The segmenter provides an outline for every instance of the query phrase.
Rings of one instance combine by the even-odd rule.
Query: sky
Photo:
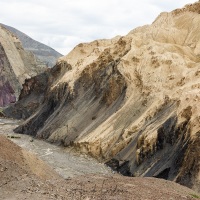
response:
[[[2,23],[13,27],[25,33],[34,39],[43,43],[53,48],[64,55],[65,55],[79,43],[89,42],[98,39],[108,39],[116,36],[117,35],[125,35],[134,28],[147,24],[151,24],[160,13],[166,11],[170,11],[182,7],[187,4],[196,2],[198,0],[119,0],[0,0],[0,23]]]

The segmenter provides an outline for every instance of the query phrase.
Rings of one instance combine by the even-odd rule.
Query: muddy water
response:
[[[41,140],[34,139],[30,136],[27,135],[17,134],[12,131],[12,130],[19,125],[19,121],[7,119],[0,119],[0,134],[6,135],[10,139],[15,143],[25,149],[35,154],[47,163],[53,168],[62,176],[65,178],[73,177],[78,175],[91,174],[111,174],[111,170],[104,165],[98,162],[94,159],[83,154],[77,153],[71,148],[66,148],[54,145]],[[16,138],[11,138],[14,136]]]

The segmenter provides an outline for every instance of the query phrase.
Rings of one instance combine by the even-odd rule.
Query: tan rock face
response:
[[[29,78],[36,75],[44,70],[45,68],[42,64],[40,67],[39,63],[36,62],[35,58],[32,53],[24,51],[19,40],[8,31],[4,27],[0,26],[0,107],[8,105],[9,103],[13,103],[19,96],[19,94],[25,79]]]
[[[152,25],[140,27],[131,31],[128,35],[108,40],[101,40],[79,45],[66,56],[60,59],[59,64],[67,63],[72,67],[49,84],[44,102],[38,110],[23,125],[16,129],[17,132],[30,134],[47,139],[53,142],[59,142],[65,145],[72,145],[81,151],[86,152],[104,161],[108,161],[109,165],[124,174],[139,176],[154,176],[176,181],[199,190],[200,155],[198,149],[199,144],[200,122],[199,110],[200,106],[200,87],[199,83],[200,77],[200,16],[199,12],[200,2],[166,14],[162,12]]]

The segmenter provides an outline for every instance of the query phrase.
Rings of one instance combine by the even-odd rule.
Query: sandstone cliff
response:
[[[0,107],[5,106],[16,101],[18,98],[20,91],[24,82],[24,80],[36,75],[41,72],[45,69],[44,65],[36,61],[36,60],[32,53],[26,51],[22,48],[21,43],[18,38],[17,38],[13,35],[6,29],[4,27],[0,26]]]
[[[200,2],[182,8],[169,13],[161,13],[155,21],[150,25],[137,28],[124,37],[119,36],[109,40],[100,40],[84,44],[80,44],[76,47],[66,56],[60,59],[55,69],[60,67],[63,69],[55,77],[51,74],[46,81],[49,85],[45,90],[45,94],[39,108],[26,115],[28,119],[14,131],[40,137],[52,142],[60,143],[66,146],[72,145],[78,149],[106,162],[112,167],[125,175],[140,176],[151,176],[163,178],[175,181],[199,191],[200,185],[200,117],[199,113],[200,103],[200,12]],[[30,104],[38,91],[31,88],[36,88],[34,83],[30,88],[26,85],[33,83],[32,78],[24,86],[22,93],[24,97],[13,107],[4,112],[11,115],[21,109],[23,111],[24,101],[28,99]],[[38,79],[38,84],[43,80]]]

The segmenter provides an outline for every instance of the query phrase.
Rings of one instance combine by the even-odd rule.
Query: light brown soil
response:
[[[107,176],[91,174],[92,175],[81,176],[65,180],[58,176],[50,167],[30,153],[26,152],[20,147],[15,144],[4,136],[0,136],[0,199],[5,200],[21,200],[28,199],[33,200],[42,199],[59,199],[74,200],[78,199],[82,200],[91,199],[115,199],[153,200],[161,199],[166,200],[174,199],[175,200],[185,199],[189,200],[199,196],[195,192],[185,187],[179,185],[175,183],[159,179],[149,178],[139,178],[123,177],[119,175]]]

